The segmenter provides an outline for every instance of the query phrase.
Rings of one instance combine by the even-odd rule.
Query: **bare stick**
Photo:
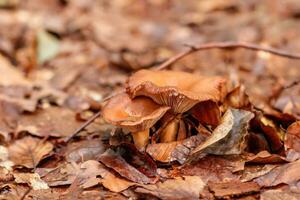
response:
[[[161,70],[173,64],[184,57],[190,54],[198,51],[217,48],[220,49],[235,49],[239,48],[248,49],[254,51],[261,51],[265,52],[279,56],[288,58],[293,59],[300,59],[300,54],[293,54],[282,50],[278,50],[270,47],[265,47],[253,44],[242,42],[212,42],[214,43],[201,44],[203,45],[196,46],[186,45],[190,47],[189,49],[174,56],[169,59],[156,68],[157,70]]]

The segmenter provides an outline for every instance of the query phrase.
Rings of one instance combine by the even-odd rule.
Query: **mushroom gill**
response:
[[[217,102],[223,99],[226,93],[226,79],[217,76],[209,77],[201,76],[185,72],[162,70],[164,71],[146,70],[140,70],[132,75],[128,80],[126,89],[128,94],[133,98],[140,96],[146,96],[152,99],[157,103],[162,105],[169,106],[174,113],[181,113],[185,112],[191,108],[199,102],[211,100],[212,101]]]

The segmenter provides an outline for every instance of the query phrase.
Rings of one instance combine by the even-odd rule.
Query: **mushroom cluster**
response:
[[[103,117],[107,122],[122,128],[126,132],[131,133],[133,141],[137,148],[141,150],[150,142],[154,143],[158,142],[162,143],[183,140],[192,135],[193,131],[199,131],[198,127],[200,123],[206,126],[216,127],[219,124],[221,115],[218,104],[223,100],[226,94],[226,79],[217,76],[211,77],[201,76],[185,72],[163,70],[165,71],[145,70],[140,70],[135,73],[127,80],[126,87],[126,92],[116,95],[107,102],[103,109]],[[211,114],[205,113],[206,111],[211,112]]]

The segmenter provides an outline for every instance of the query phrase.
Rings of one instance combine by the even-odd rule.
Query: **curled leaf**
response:
[[[128,79],[127,86],[127,91],[131,97],[141,96],[145,96],[149,97],[159,104],[164,105],[171,107],[172,111],[176,113],[182,113],[188,110],[198,103],[204,101],[211,100],[216,102],[221,100],[224,96],[226,88],[225,86],[226,80],[222,78],[218,77],[206,77],[195,75],[190,73],[175,71],[170,71],[164,70],[160,71],[148,70],[140,70],[134,74]]]
[[[234,109],[230,109],[226,111],[223,117],[220,125],[216,127],[211,136],[202,144],[192,151],[192,155],[197,153],[202,152],[218,155],[238,154],[242,153],[245,137],[247,133],[249,122],[254,116],[254,114],[248,111]]]
[[[10,146],[9,147],[9,159],[15,163],[15,165],[19,165],[24,166],[28,168],[35,168],[44,157],[45,156],[51,152],[53,148],[53,145],[49,142],[43,142],[43,141],[36,138],[30,137],[29,136],[18,140]]]

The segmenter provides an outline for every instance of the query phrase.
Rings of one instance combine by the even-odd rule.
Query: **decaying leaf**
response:
[[[83,162],[89,160],[96,160],[96,159],[99,155],[105,151],[105,146],[102,141],[96,140],[89,140],[85,141],[82,141],[78,143],[73,143],[67,150],[65,154],[66,156],[66,160],[69,162]]]
[[[221,112],[217,103],[212,101],[205,101],[195,105],[191,110],[192,115],[202,124],[205,125],[210,125],[214,127],[215,127],[220,124],[221,116]]]
[[[226,92],[226,79],[219,77],[205,77],[192,74],[184,72],[161,70],[163,71],[145,70],[140,70],[135,73],[128,79],[127,86],[127,91],[132,98],[139,96],[146,96],[152,99],[159,104],[171,107],[172,111],[176,113],[182,113],[188,110],[198,103],[204,101],[212,100],[213,101],[220,101],[225,96]]]
[[[180,143],[175,147],[171,153],[171,161],[175,161],[175,160],[182,164],[189,158],[191,151],[192,151],[197,147],[204,142],[207,137],[201,134],[197,134],[199,135],[189,137]]]
[[[300,121],[297,121],[288,127],[287,132],[285,137],[285,141],[284,144],[286,149],[293,149],[299,152],[300,152]]]
[[[247,133],[248,125],[249,121],[255,116],[251,112],[243,110],[229,109],[223,116],[221,124],[215,129],[210,137],[202,144],[192,151],[192,154],[194,154],[205,151],[204,152],[217,155],[221,155],[238,154],[242,153],[245,137]]]
[[[83,173],[79,173],[78,175],[81,179],[81,183],[85,183],[81,186],[85,188],[90,187],[95,185],[92,184],[96,183],[96,184],[100,183],[105,187],[111,191],[116,192],[120,192],[126,189],[131,186],[136,185],[136,183],[128,181],[128,180],[118,177],[108,170],[107,168],[97,161],[93,160],[89,160],[81,164],[81,169]],[[99,178],[95,177],[97,176],[101,176]]]
[[[35,168],[44,157],[52,151],[53,147],[53,145],[49,142],[45,142],[39,139],[28,136],[26,137],[21,139],[16,141],[16,142],[9,146],[8,150],[9,152],[9,159],[14,162],[15,165],[26,166],[24,167],[31,168]]]
[[[296,200],[300,199],[300,193],[291,191],[291,189],[285,188],[281,188],[279,189],[275,189],[269,190],[262,192],[262,193],[260,197],[261,200],[292,200]]]
[[[261,117],[260,120],[260,124],[261,128],[266,136],[268,140],[272,151],[274,152],[278,151],[283,147],[284,133],[273,121],[265,117]]]
[[[174,141],[176,142],[161,143],[149,144],[146,149],[146,151],[154,160],[162,162],[170,162],[171,160],[171,155],[174,150],[178,144],[182,143],[182,141]]]
[[[134,167],[127,163],[125,159],[123,158],[118,154],[109,148],[105,153],[100,156],[99,160],[106,166],[112,169],[122,176],[123,177],[127,178],[129,180],[137,183],[146,184],[155,182],[156,181],[152,178],[147,177],[147,176]]]
[[[110,123],[124,128],[134,132],[142,131],[147,129],[154,125],[167,111],[169,108],[166,106],[161,106],[155,103],[149,98],[143,97],[139,97],[132,100],[127,94],[123,93],[114,97],[107,103],[103,109],[103,116],[106,121]]]
[[[49,136],[60,137],[64,137],[68,136],[74,132],[81,124],[80,122],[76,120],[74,112],[68,109],[55,107],[51,107],[44,110],[40,110],[36,113],[28,114],[22,117],[18,123],[17,132],[26,131],[34,135],[45,137]]]
[[[163,182],[159,182],[154,185],[143,185],[142,187],[138,187],[135,191],[139,193],[144,193],[153,195],[161,199],[192,199],[194,200],[199,199],[200,193],[203,189],[205,185],[205,182],[200,178],[196,176],[185,176],[181,177],[177,177],[173,179],[167,180]]]
[[[25,183],[31,186],[33,190],[47,189],[49,188],[46,182],[43,181],[37,173],[15,173],[14,175],[16,183]]]
[[[272,171],[265,175],[254,180],[259,184],[259,185],[265,187],[276,186],[283,183],[287,184],[291,184],[295,183],[300,180],[300,175],[299,171],[300,165],[300,160],[296,161],[291,163],[285,164],[274,169]]]
[[[255,193],[255,192],[259,192],[260,188],[260,187],[257,183],[253,182],[244,182],[244,183],[236,181],[231,181],[233,182],[215,183],[208,183],[209,187],[209,189],[213,192],[215,197],[220,198],[225,198],[236,197],[241,195]]]
[[[50,186],[57,186],[68,185],[72,183],[75,179],[77,175],[80,170],[80,166],[74,163],[64,163],[55,168],[37,168],[36,171],[45,182]]]

